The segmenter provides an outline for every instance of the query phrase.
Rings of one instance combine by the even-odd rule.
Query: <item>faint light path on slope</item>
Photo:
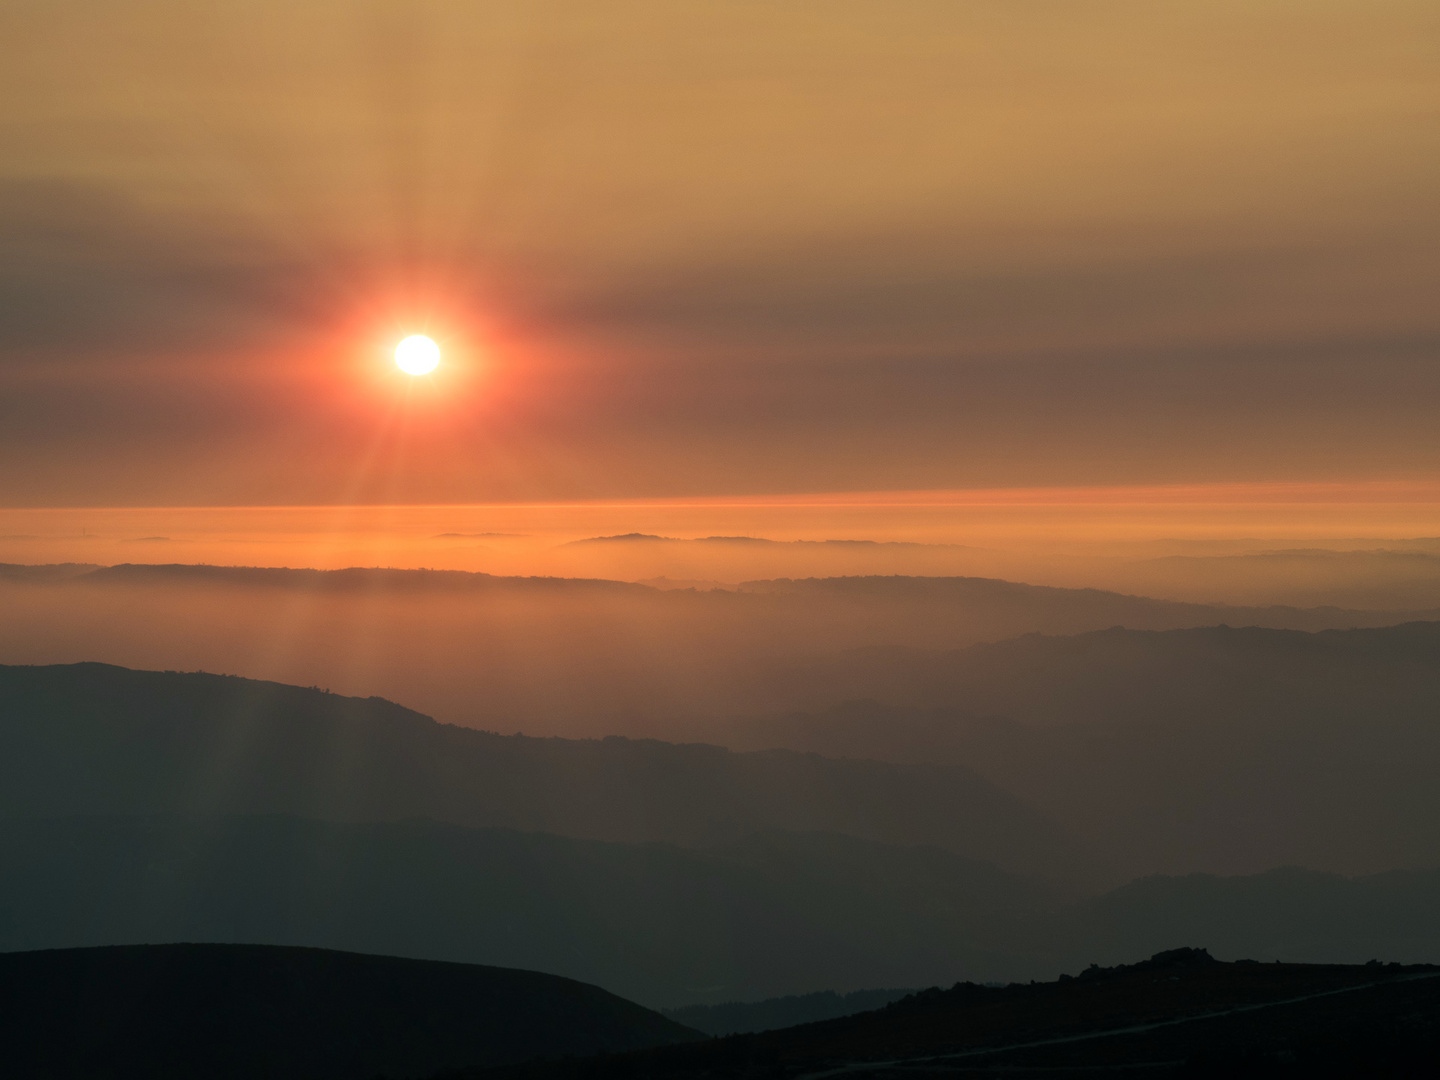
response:
[[[1143,1024],[1066,1036],[924,1056],[878,1061],[853,1062],[828,1069],[799,1075],[795,1080],[818,1080],[852,1073],[986,1056],[1020,1050],[1075,1043],[1111,1037],[1142,1033],[1180,1025],[1246,1013],[1389,985],[1436,978],[1440,978],[1440,972],[1429,972],[1381,980],[1268,1002],[1259,1003]],[[1166,1063],[1146,1063],[1147,1067]]]

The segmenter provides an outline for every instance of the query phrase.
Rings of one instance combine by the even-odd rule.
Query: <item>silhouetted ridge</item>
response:
[[[264,817],[0,819],[0,950],[157,941],[206,940],[292,944],[530,968],[595,983],[651,1006],[796,994],[822,986],[924,985],[968,972],[982,978],[1044,975],[1054,962],[1024,956],[1028,939],[1060,899],[1045,886],[933,848],[885,845],[826,834],[763,833],[703,848],[611,843],[500,829],[470,829],[424,821],[340,824],[269,815]]]
[[[595,537],[568,542],[567,546],[580,546],[594,544],[604,544],[622,542],[640,542],[644,543],[659,542],[671,542],[671,538],[652,534],[634,533]]]
[[[76,577],[86,583],[137,585],[166,583],[250,587],[298,588],[315,591],[393,590],[431,592],[490,592],[503,590],[638,593],[654,591],[632,583],[600,579],[521,576],[501,576],[467,571],[354,567],[330,570],[224,566],[197,564],[120,564],[98,568]]]
[[[1380,956],[1413,962],[1440,959],[1440,870],[1398,871],[1357,880],[1288,869],[1242,878],[1149,878],[1079,902],[1046,886],[933,848],[887,845],[824,834],[765,833],[701,848],[581,840],[513,830],[469,829],[427,821],[336,823],[267,815],[263,817],[0,819],[0,950],[161,941],[209,940],[304,945],[545,970],[600,985],[650,1006],[671,1006],[805,994],[816,987],[919,986],[955,981],[1027,980],[1157,952],[1176,941],[1207,940],[1217,956],[1354,963]]]
[[[253,945],[174,944],[0,954],[0,1066],[9,1076],[70,1080],[231,1080],[366,1080],[375,1076],[421,1077],[442,1069],[496,1065],[539,1057],[612,1052],[699,1039],[698,1033],[594,986],[535,972],[309,949]]]
[[[976,576],[918,576],[897,574],[755,579],[740,583],[739,594],[789,598],[794,616],[804,616],[814,605],[824,621],[855,605],[873,608],[870,618],[939,621],[940,637],[955,645],[980,640],[997,640],[1032,631],[1061,634],[1087,632],[1105,626],[1166,629],[1224,622],[1309,630],[1354,626],[1380,626],[1440,615],[1433,607],[1406,611],[1351,610],[1335,607],[1249,606],[1173,601],[1102,589],[1047,586]],[[342,594],[359,591],[474,594],[503,593],[540,597],[606,597],[653,601],[663,610],[695,601],[636,583],[596,578],[501,576],[465,571],[355,567],[331,570],[177,564],[128,564],[78,568],[84,572],[55,573],[56,568],[22,567],[0,572],[1,579],[158,587],[173,584],[284,588]],[[645,533],[571,541],[571,546],[621,543],[874,548],[909,546],[904,543],[857,540],[775,541],[751,537],[708,537],[686,541]],[[732,611],[734,601],[724,595],[698,601],[705,611]],[[763,606],[742,609],[762,618],[774,618],[777,610]],[[963,626],[963,641],[953,640]],[[37,576],[18,571],[46,571]]]
[[[1098,964],[1092,964],[1075,977],[1084,980],[1091,980],[1105,978],[1131,971],[1170,971],[1196,968],[1218,963],[1205,948],[1182,947],[1158,952],[1149,959],[1129,965],[1102,966]],[[1061,975],[1062,980],[1069,977]]]
[[[663,1014],[690,1028],[715,1036],[771,1030],[836,1018],[873,1010],[916,992],[912,990],[878,990],[855,990],[844,994],[828,991],[772,998],[755,1002],[728,1002],[715,1005],[697,1005],[662,1010]]]
[[[496,1080],[590,1080],[772,1077],[815,1078],[839,1076],[862,1078],[940,1075],[1237,1077],[1429,1076],[1440,1051],[1440,967],[1371,964],[1348,966],[1214,962],[1202,949],[1168,950],[1142,962],[1100,969],[1054,982],[985,986],[968,983],[918,993],[876,1011],[779,1030],[573,1062],[546,1062],[451,1075]]]
[[[600,839],[702,843],[765,829],[833,832],[892,842],[932,844],[1012,868],[1062,876],[1091,871],[1060,828],[964,768],[838,760],[785,750],[737,754],[715,746],[626,739],[570,740],[505,736],[442,724],[381,699],[356,699],[284,685],[201,673],[141,672],[97,664],[0,668],[0,815],[286,813],[332,820],[369,821],[423,817],[470,826],[503,826]]]
[[[72,563],[32,565],[0,563],[0,580],[38,584],[44,584],[60,582],[83,576],[102,568],[94,564]]]
[[[627,543],[633,543],[649,547],[659,543],[681,549],[694,545],[705,546],[735,545],[786,550],[855,549],[875,552],[900,550],[919,552],[979,552],[988,550],[957,544],[931,544],[909,541],[880,541],[864,539],[806,539],[782,540],[744,535],[716,535],[688,538],[639,533],[592,537],[570,542],[562,546],[581,546],[601,544],[616,546]]]
[[[859,650],[777,666],[773,679],[800,701],[827,692],[850,700],[833,708],[706,723],[696,733],[739,750],[773,746],[901,762],[961,762],[1072,828],[1131,875],[1159,872],[1256,873],[1276,866],[1295,865],[1354,874],[1433,864],[1440,849],[1440,791],[1432,781],[1440,767],[1440,622],[1413,622],[1389,627],[1308,632],[1228,626],[1159,631],[1114,628],[1067,637],[1033,635],[946,652],[894,648]]]

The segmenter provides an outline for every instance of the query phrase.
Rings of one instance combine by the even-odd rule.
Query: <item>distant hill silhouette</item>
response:
[[[1440,545],[1434,538],[1404,542],[1405,547],[1388,547],[1384,541],[1374,541],[1366,549],[1334,550],[1296,548],[1248,552],[1241,554],[1199,556],[1173,555],[1129,563],[1104,573],[1108,586],[1155,596],[1178,596],[1201,601],[1237,603],[1282,603],[1305,607],[1325,605],[1364,609],[1414,610],[1440,603]]]
[[[0,1070],[13,1077],[44,1077],[48,1080],[254,1080],[363,1080],[425,1076],[442,1069],[497,1065],[540,1057],[612,1052],[699,1039],[691,1030],[596,987],[534,972],[308,949],[253,945],[167,944],[0,954]]]
[[[613,580],[548,577],[508,577],[475,572],[421,569],[361,568],[322,570],[303,568],[269,568],[191,564],[121,564],[90,569],[83,576],[83,584],[125,585],[164,584],[218,585],[343,592],[356,591],[487,591],[506,590],[538,593],[563,591],[572,595],[598,591],[623,595],[640,595],[646,587]],[[64,579],[72,581],[83,575],[70,575]]]
[[[1430,1076],[1440,1050],[1440,968],[1391,965],[1335,966],[1215,962],[1203,948],[1165,950],[1148,961],[1109,968],[1092,965],[1076,977],[1064,976],[1056,982],[990,988],[967,983],[916,994],[876,1011],[787,1029],[585,1060],[537,1063],[447,1074],[450,1080],[617,1080],[623,1076],[673,1080],[727,1077],[879,1077],[903,1075],[1266,1077]]]
[[[1345,611],[1334,607],[1299,608],[1282,606],[1253,607],[1160,600],[1091,588],[1063,588],[976,577],[915,577],[888,575],[750,581],[739,584],[743,593],[785,598],[792,605],[808,604],[837,613],[858,608],[869,611],[873,618],[900,619],[904,611],[920,625],[949,625],[958,629],[963,620],[984,624],[987,631],[972,641],[993,641],[1028,632],[1055,634],[1079,633],[1119,625],[1139,629],[1167,629],[1214,625],[1220,623],[1303,630],[1392,625],[1407,618],[1402,612]],[[919,644],[891,636],[896,644]]]
[[[1326,548],[1245,541],[1203,541],[1113,545],[1107,553],[1065,555],[923,543],[840,540],[779,541],[752,537],[708,537],[685,539],[633,534],[578,540],[550,553],[549,565],[558,572],[639,580],[657,577],[727,581],[885,574],[915,576],[996,578],[1069,587],[1088,586],[1114,592],[1195,603],[1263,606],[1281,604],[1304,608],[1329,606],[1359,610],[1432,611],[1440,601],[1440,540],[1332,540]]]
[[[133,671],[96,664],[0,668],[0,815],[286,813],[333,820],[372,821],[422,817],[474,826],[503,826],[599,839],[707,842],[769,828],[840,833],[890,842],[931,844],[1018,870],[1058,876],[1086,875],[1093,869],[1057,826],[963,767],[830,760],[789,750],[737,755],[717,747],[612,738],[592,741],[509,737],[441,724],[387,701],[352,699],[308,689],[209,674]]]
[[[330,570],[190,564],[125,564],[106,566],[71,564],[44,566],[0,564],[0,578],[37,584],[162,588],[169,586],[281,589],[326,594],[503,593],[534,600],[607,599],[648,604],[658,613],[740,610],[755,620],[813,621],[815,608],[833,615],[882,617],[893,632],[907,613],[912,626],[900,643],[939,646],[1000,639],[1022,633],[1078,633],[1113,625],[1144,629],[1169,629],[1225,623],[1305,630],[1391,625],[1407,618],[1440,617],[1440,609],[1418,605],[1411,609],[1357,610],[1331,606],[1235,605],[1174,601],[1093,588],[1066,588],[971,576],[852,575],[828,577],[758,579],[740,582],[731,596],[681,595],[636,583],[594,578],[496,575],[465,571],[355,567]],[[775,542],[747,537],[711,537],[687,542],[636,534],[575,542],[583,545],[623,542],[776,546]],[[823,550],[923,546],[852,541],[803,541],[794,543]],[[915,640],[916,630],[931,640]]]
[[[33,565],[0,563],[0,580],[37,584],[51,584],[76,578],[91,574],[104,568],[94,564],[69,563]]]
[[[1156,876],[1139,879],[1111,892],[1067,907],[1057,925],[1057,939],[1069,957],[1077,959],[1084,950],[1110,962],[1181,940],[1206,940],[1218,955],[1231,958],[1246,957],[1268,962],[1299,959],[1358,964],[1372,958],[1440,963],[1440,929],[1433,915],[1440,910],[1440,869],[1393,871],[1355,878],[1291,868],[1279,868],[1258,874],[1228,877],[1210,875]]]
[[[1440,622],[1389,627],[1315,633],[1223,627],[1157,632],[1114,629],[1066,638],[1033,636],[946,653],[891,649],[860,652],[794,664],[774,675],[801,699],[822,686],[859,700],[826,711],[696,724],[691,735],[743,749],[776,746],[895,761],[963,763],[1071,827],[1128,873],[1251,873],[1285,864],[1356,874],[1440,863],[1440,726]]]
[[[1007,718],[1034,728],[1108,720],[1207,719],[1218,711],[1239,709],[1258,715],[1299,707],[1357,708],[1363,702],[1389,712],[1440,704],[1440,622],[1413,622],[1390,626],[1313,632],[1221,625],[1161,631],[1116,626],[1071,636],[1033,634],[953,651],[877,648],[814,657],[771,669],[780,694],[815,698],[821,685],[852,700],[872,699],[887,704],[963,711],[974,716]]]
[[[655,588],[615,581],[506,577],[440,571],[357,568],[331,571],[172,565],[107,567],[56,576],[33,568],[0,577],[0,606],[13,615],[0,629],[0,657],[38,661],[104,660],[136,667],[228,671],[401,701],[441,720],[483,729],[581,735],[657,733],[674,718],[818,710],[843,704],[851,680],[803,682],[785,677],[794,664],[839,651],[874,648],[955,649],[1027,633],[1076,634],[1118,626],[1157,630],[1225,624],[1307,630],[1389,625],[1425,614],[1187,604],[1097,590],[1044,587],[986,578],[863,577],[749,581],[736,590]],[[670,578],[719,576],[670,573]]]

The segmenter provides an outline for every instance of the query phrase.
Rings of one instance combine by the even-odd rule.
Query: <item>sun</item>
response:
[[[395,348],[395,362],[401,370],[413,376],[423,375],[434,371],[440,360],[440,351],[438,346],[431,338],[421,335],[412,335],[401,341]]]

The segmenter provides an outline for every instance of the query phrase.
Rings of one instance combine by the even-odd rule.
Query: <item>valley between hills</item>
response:
[[[743,593],[656,589],[623,583],[375,571],[303,572],[171,567],[9,569],[0,589],[24,611],[59,610],[113,655],[152,652],[183,634],[196,651],[259,647],[258,628],[288,608],[304,644],[275,656],[312,676],[312,684],[94,662],[0,665],[0,961],[24,965],[72,1010],[75,994],[179,993],[187,984],[222,1008],[218,979],[291,986],[335,978],[354,986],[319,1020],[296,1000],[252,1058],[327,1061],[295,1076],[429,1076],[453,1069],[540,1078],[719,1075],[784,1077],[1024,1070],[1318,1068],[1337,988],[1377,1005],[1325,1059],[1401,1061],[1426,1042],[1427,965],[1440,957],[1440,799],[1431,780],[1440,764],[1440,621],[1315,609],[1218,609],[978,580],[868,579],[763,583]],[[634,1020],[568,1050],[548,1032],[556,1014],[529,991],[514,1043],[469,1043],[454,1022],[388,1009],[380,965],[405,962],[419,1004],[434,979],[553,978],[623,999]],[[376,640],[435,646],[450,667],[431,700],[466,700],[462,723],[445,722],[384,697],[332,693],[327,658],[347,653],[342,627],[363,616]],[[92,1052],[169,1076],[138,1021],[126,1049],[99,1032]],[[189,1018],[195,1046],[229,1046],[200,1011]],[[1208,987],[1206,999],[1165,1004],[1170,979]],[[53,1076],[110,1075],[77,1050]],[[145,628],[127,640],[110,625],[125,610]],[[993,1012],[1000,1026],[957,1036]],[[512,724],[567,733],[502,734]],[[31,646],[54,648],[40,619]],[[403,675],[421,685],[434,659]]]

